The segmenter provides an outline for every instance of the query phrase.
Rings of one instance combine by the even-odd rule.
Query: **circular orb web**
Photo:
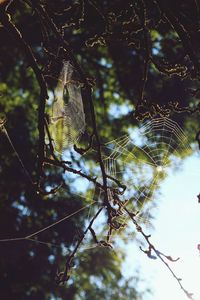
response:
[[[177,160],[191,153],[192,151],[186,136],[180,126],[174,121],[165,117],[160,117],[148,121],[138,128],[131,131],[126,135],[106,143],[104,147],[104,160],[105,170],[108,176],[108,186],[110,189],[117,188],[117,185],[113,178],[118,180],[121,184],[126,186],[126,190],[120,197],[120,199],[125,200],[129,199],[129,205],[133,211],[141,211],[144,205],[155,196],[155,193],[161,182],[165,176],[168,168],[176,165]]]

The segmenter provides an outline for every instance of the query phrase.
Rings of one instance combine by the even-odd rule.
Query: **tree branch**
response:
[[[18,43],[23,50],[36,77],[38,83],[40,87],[40,96],[38,112],[38,122],[39,138],[38,161],[38,186],[39,184],[40,178],[43,174],[44,149],[45,143],[45,132],[44,128],[45,124],[45,102],[48,97],[46,82],[45,81],[42,72],[39,67],[35,57],[31,48],[26,42],[18,28],[12,23],[10,15],[5,13],[5,11],[0,8],[0,19],[2,23],[2,24],[8,32],[13,38],[17,40]]]

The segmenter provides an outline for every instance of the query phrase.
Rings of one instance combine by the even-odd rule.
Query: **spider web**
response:
[[[51,230],[56,230],[56,226],[61,223],[63,223],[71,218],[76,215],[81,213],[83,210],[87,210],[86,217],[84,226],[86,229],[92,217],[103,205],[94,200],[94,195],[95,191],[94,187],[92,188],[87,188],[93,193],[88,195],[77,193],[73,190],[73,195],[83,199],[84,206],[80,208],[69,214],[67,211],[65,216],[52,223],[47,226],[43,227],[40,229],[25,236],[18,237],[14,236],[9,237],[0,239],[0,243],[5,243],[26,241],[27,242],[39,244],[47,247],[54,248],[58,248],[62,250],[62,254],[66,255],[70,254],[74,247],[74,244],[76,244],[82,234],[76,227],[77,233],[74,235],[73,240],[71,247],[64,242],[56,243],[48,242],[45,237],[45,235],[41,238],[41,234]],[[32,179],[15,147],[5,127],[5,120],[0,118],[0,130],[6,137],[10,145],[21,165],[27,177],[33,185]],[[79,252],[83,252],[91,247],[91,238],[89,232],[85,237],[80,247]],[[96,244],[92,246],[93,249],[100,246]],[[66,189],[60,188],[64,191]],[[20,235],[20,232],[16,233]]]
[[[145,223],[148,227],[150,223],[148,215],[150,215],[149,210],[145,211],[142,206],[154,197],[154,192],[158,186],[160,178],[167,172],[167,168],[174,165],[175,160],[184,153],[188,153],[192,150],[189,145],[186,137],[183,131],[177,123],[167,118],[157,118],[147,122],[136,131],[121,137],[105,144],[104,149],[104,164],[107,175],[118,180],[127,187],[126,191],[121,196],[124,201],[128,199],[129,210],[135,213],[139,211],[136,217],[137,223]],[[115,230],[111,233],[106,234],[109,230],[106,220],[106,210],[94,225],[94,230],[99,243],[95,243],[89,233],[85,238],[79,250],[80,252],[100,247],[105,247],[112,249],[111,244],[116,245],[117,241],[122,240],[128,240],[136,238],[133,233],[127,233],[128,228],[129,216],[123,211],[121,215],[116,217],[115,224],[120,226],[119,230]],[[62,247],[65,254],[70,251],[63,243],[61,245],[49,243],[38,238],[40,233],[50,229],[62,222],[71,217],[71,214],[44,228],[25,237],[0,240],[0,242],[25,240],[53,247]],[[96,187],[94,191],[94,195],[90,199],[90,203],[81,209],[73,213],[73,215],[88,207],[88,214],[87,218],[88,222],[95,213],[104,196],[104,191]],[[112,204],[112,187],[119,188],[112,178],[108,178],[108,198]],[[59,106],[54,106],[54,110],[58,113],[54,113],[54,118],[59,117],[59,109],[55,109]],[[120,232],[124,233],[125,228],[126,234],[121,236]],[[80,237],[78,232],[75,238]],[[103,242],[109,240],[107,245]],[[102,226],[98,226],[101,222]],[[57,123],[57,120],[52,121]]]
[[[92,217],[95,213],[102,205],[98,201],[94,201],[95,195],[95,191],[94,187],[91,191],[94,190],[90,196],[78,194],[73,191],[73,194],[79,197],[83,198],[83,201],[88,203],[81,208],[69,214],[67,212],[66,215],[60,219],[59,219],[53,223],[27,235],[28,236],[14,237],[16,236],[0,239],[0,243],[15,242],[25,241],[27,242],[39,244],[47,247],[54,248],[61,248],[63,255],[69,254],[73,247],[66,246],[64,242],[59,243],[54,243],[46,241],[45,235],[41,238],[41,234],[51,230],[56,230],[57,225],[66,221],[77,214],[79,214],[84,210],[88,209],[85,226],[83,227],[87,227]],[[85,237],[79,250],[80,253],[91,249],[105,247],[105,246],[101,241],[106,239],[106,235],[101,231],[96,230],[99,226],[97,223],[97,228],[94,230],[97,231],[97,238],[100,242],[98,244],[94,243],[91,238],[91,235],[88,233]],[[10,143],[11,147],[24,170],[26,175],[32,181],[29,173],[23,163],[11,140],[11,139],[4,125],[6,121],[0,120],[1,126],[1,130],[5,135]],[[82,233],[77,228],[77,232],[74,236],[74,243],[80,238]],[[121,223],[126,224],[127,217],[121,216]],[[112,243],[117,237],[116,233],[111,236],[112,238]],[[101,228],[106,232],[105,226]],[[131,236],[128,238],[131,239]]]
[[[75,144],[79,139],[82,134],[85,130],[85,117],[82,98],[81,93],[81,89],[83,85],[78,79],[78,76],[69,61],[62,60],[62,68],[58,79],[58,83],[54,91],[54,98],[52,107],[52,111],[50,119],[50,125],[49,127],[54,144],[55,150],[58,152],[62,152],[66,149]]]
[[[158,118],[148,121],[136,131],[130,132],[130,134],[121,137],[105,144],[105,149],[104,164],[107,175],[117,179],[127,187],[121,199],[130,199],[129,203],[132,203],[132,208],[135,212],[142,209],[144,204],[153,197],[160,181],[166,176],[168,168],[177,165],[180,161],[182,156],[191,153],[192,150],[182,129],[176,122],[166,117],[162,118]],[[108,186],[114,187],[114,182],[111,180],[108,180]]]
[[[62,248],[63,252],[63,255],[66,255],[66,252],[70,252],[70,250],[66,247],[64,243],[62,241],[60,244],[52,243],[47,241],[46,242],[44,236],[43,238],[39,238],[39,237],[41,233],[49,231],[53,229],[56,230],[56,226],[61,223],[63,223],[71,218],[76,215],[81,213],[82,211],[87,210],[89,211],[91,207],[95,204],[96,204],[98,209],[98,204],[90,198],[81,196],[82,195],[77,194],[78,197],[82,197],[83,199],[87,201],[87,204],[78,209],[73,212],[70,213],[70,214],[66,212],[65,216],[52,223],[47,226],[43,227],[40,229],[25,236],[17,237],[11,237],[0,239],[0,243],[12,242],[25,241],[33,242],[39,244],[50,247]],[[74,236],[74,241],[78,236],[78,234]],[[82,252],[85,249],[81,249]]]
[[[165,177],[169,169],[179,167],[182,157],[192,153],[192,149],[189,144],[186,136],[180,126],[174,121],[166,117],[161,117],[147,121],[137,130],[135,130],[126,135],[106,143],[103,148],[104,156],[103,160],[107,176],[108,196],[110,203],[114,203],[113,199],[112,190],[119,187],[112,178],[117,179],[121,184],[126,186],[126,190],[120,197],[132,212],[137,214],[135,218],[139,225],[141,223],[148,227],[152,226],[150,222],[152,203],[152,198],[156,198],[156,192],[161,182]],[[109,242],[115,244],[120,236],[121,241],[135,237],[132,233],[127,233],[129,220],[129,217],[124,210],[121,215],[115,218],[116,228],[109,236]],[[108,235],[104,235],[109,229],[106,220],[106,215],[102,220],[102,225],[94,229],[98,240],[108,240]],[[105,191],[97,187],[94,196],[94,201],[103,202],[105,195]],[[89,240],[82,249],[87,250],[103,246],[100,242],[98,245]],[[119,232],[124,232],[124,228],[127,234],[121,236]],[[97,180],[102,183],[100,178]],[[118,231],[117,226],[120,225]]]
[[[0,243],[17,242],[23,241],[30,242],[43,245],[48,247],[55,248],[60,248],[62,251],[62,255],[66,255],[70,253],[69,245],[66,246],[64,242],[58,244],[49,242],[45,240],[45,235],[42,239],[40,236],[41,233],[46,232],[52,230],[56,230],[56,226],[61,223],[63,223],[71,218],[76,215],[81,213],[83,211],[88,211],[86,220],[89,224],[89,218],[91,214],[91,207],[95,205],[94,211],[101,207],[97,202],[93,200],[93,194],[90,196],[80,194],[73,191],[73,195],[82,198],[84,205],[80,208],[70,213],[66,212],[65,216],[50,224],[36,231],[31,233],[28,235],[19,237],[15,236],[0,239]],[[12,141],[11,138],[6,129],[5,124],[6,119],[0,118],[0,133],[3,133],[7,139],[9,144],[10,144],[11,148],[16,156],[27,177],[30,181],[33,185],[33,182],[31,176],[29,172],[26,168]],[[76,242],[76,239],[80,237],[80,233],[77,233],[74,237],[74,242]],[[84,248],[79,250],[84,252]],[[20,235],[20,232],[16,233]]]

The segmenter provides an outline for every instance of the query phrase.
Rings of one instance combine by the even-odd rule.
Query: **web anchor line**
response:
[[[23,162],[14,145],[9,135],[7,130],[6,129],[4,125],[3,124],[2,128],[0,128],[6,137],[9,143],[15,154],[23,169],[27,177],[32,185],[35,186],[34,182],[33,181],[29,172],[25,166]]]
[[[29,240],[37,242],[39,241],[36,240],[32,238],[37,235],[54,227],[58,224],[65,221],[66,220],[77,214],[82,211],[89,207],[90,207],[96,203],[96,201],[93,201],[93,202],[85,206],[70,214],[55,222],[33,233],[29,235],[23,237],[13,238],[0,239],[0,243],[7,242],[14,242],[25,240]],[[44,241],[43,243],[45,243]]]

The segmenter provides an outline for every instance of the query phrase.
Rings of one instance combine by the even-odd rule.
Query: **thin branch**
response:
[[[80,176],[86,179],[91,182],[92,182],[97,186],[103,189],[103,186],[99,183],[97,182],[96,178],[93,178],[86,174],[85,174],[79,170],[74,169],[66,165],[64,162],[50,159],[49,158],[45,158],[44,163],[45,164],[47,164],[62,168],[63,168],[63,170]]]
[[[71,270],[72,266],[72,262],[79,248],[83,241],[86,236],[86,235],[89,230],[91,231],[92,226],[94,222],[97,218],[101,212],[103,210],[104,206],[100,208],[91,220],[88,226],[81,237],[80,238],[77,244],[72,252],[68,257],[66,261],[65,267],[64,271],[57,274],[56,278],[56,282],[59,284],[63,283],[69,279],[69,274]]]
[[[147,256],[154,259],[154,258],[151,254],[152,249],[153,251],[156,255],[164,264],[173,276],[177,282],[180,287],[188,298],[192,300],[193,298],[193,294],[187,291],[183,286],[181,282],[181,279],[177,276],[169,265],[163,258],[162,256],[163,256],[170,261],[176,261],[179,259],[172,259],[171,256],[167,256],[162,253],[156,249],[154,245],[150,242],[149,238],[151,237],[150,235],[146,235],[143,230],[141,226],[139,225],[135,219],[135,215],[129,211],[125,206],[124,209],[124,210],[129,216],[135,226],[137,231],[143,236],[147,243],[149,247],[150,248],[146,251],[145,251],[140,248],[143,252],[147,254]]]
[[[156,2],[162,14],[172,27],[178,35],[189,57],[193,64],[196,75],[200,76],[199,75],[200,69],[199,63],[194,51],[190,40],[186,30],[185,30],[183,26],[179,21],[178,17],[173,14],[172,10],[168,9],[168,6],[166,1],[160,0],[156,0]]]
[[[43,18],[47,21],[50,28],[57,38],[60,44],[65,50],[71,61],[74,67],[80,76],[80,78],[84,85],[84,90],[85,98],[89,102],[92,122],[93,129],[95,138],[96,138],[97,151],[98,155],[98,160],[101,170],[103,181],[104,188],[105,192],[105,197],[104,201],[108,211],[108,220],[109,222],[111,208],[108,197],[107,188],[107,178],[103,161],[101,151],[101,144],[97,128],[95,111],[91,93],[91,88],[83,71],[81,67],[74,56],[70,46],[69,43],[64,40],[63,37],[57,27],[53,21],[49,16],[44,7],[38,4],[38,1],[32,1],[33,5],[34,10],[35,9],[39,16],[43,16]]]
[[[54,227],[58,224],[65,221],[66,220],[77,214],[82,211],[91,206],[95,203],[95,201],[77,210],[57,221],[41,229],[34,232],[29,235],[23,237],[13,238],[8,238],[0,239],[0,241],[1,243],[6,242],[20,241],[24,240],[29,239],[45,231],[49,230],[49,229]]]
[[[139,112],[139,108],[142,104],[144,99],[144,93],[147,80],[148,72],[148,67],[150,59],[150,55],[148,39],[148,33],[146,21],[146,14],[147,12],[145,4],[143,0],[140,0],[140,8],[138,12],[139,17],[140,17],[142,29],[143,29],[144,41],[144,48],[145,54],[143,68],[143,73],[141,82],[141,86],[135,112],[137,117],[139,117],[140,113]]]
[[[45,142],[45,133],[44,129],[45,123],[44,119],[45,115],[45,102],[48,97],[46,82],[45,81],[42,72],[39,67],[35,57],[31,48],[26,42],[18,28],[12,23],[10,15],[6,13],[0,7],[0,19],[2,24],[11,36],[15,39],[16,39],[18,43],[21,47],[26,55],[30,65],[35,74],[38,83],[40,87],[40,96],[38,114],[38,121],[39,139],[38,162],[38,186],[39,184],[40,176],[42,176],[43,172],[44,150]]]

